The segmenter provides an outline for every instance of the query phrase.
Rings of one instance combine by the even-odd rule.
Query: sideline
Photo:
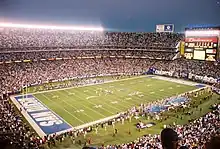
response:
[[[36,92],[32,93],[27,93],[29,94],[33,94],[31,95],[37,94],[51,92],[55,91],[64,90],[75,88],[79,88],[89,86],[99,85],[102,84],[106,84],[114,82],[118,82],[123,81],[136,79],[141,78],[147,77],[145,76],[142,75],[142,76],[133,77],[124,79],[115,80],[107,81],[99,83],[95,83],[87,84],[79,86],[68,87],[66,88],[55,89],[43,91]]]
[[[185,85],[191,86],[195,86],[199,84],[204,85],[204,87],[207,86],[208,86],[208,85],[200,83],[190,81],[181,79],[167,77],[155,75],[153,78],[155,79],[159,79],[160,80],[172,82]]]

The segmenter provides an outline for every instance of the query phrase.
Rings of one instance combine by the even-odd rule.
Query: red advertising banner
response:
[[[218,42],[218,38],[216,37],[212,37],[208,38],[185,38],[185,42],[210,42],[217,43]]]

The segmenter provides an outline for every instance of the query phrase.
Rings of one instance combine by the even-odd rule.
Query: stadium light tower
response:
[[[105,30],[101,27],[94,27],[78,26],[56,26],[42,25],[38,25],[22,24],[6,23],[1,23],[0,21],[0,27],[7,28],[22,28],[37,29],[44,29],[59,30],[67,30],[82,31],[101,31],[101,32]]]

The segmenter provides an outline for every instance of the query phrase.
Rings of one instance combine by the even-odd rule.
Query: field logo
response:
[[[65,122],[64,123],[63,119],[56,114],[50,110],[45,106],[38,100],[32,95],[28,95],[26,96],[16,96],[15,98],[16,100],[20,105],[25,112],[26,112],[42,131],[45,135],[53,134],[56,133],[71,129],[72,127]],[[34,129],[34,124],[33,127]]]

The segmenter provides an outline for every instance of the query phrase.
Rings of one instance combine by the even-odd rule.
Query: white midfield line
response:
[[[43,94],[41,95],[43,96],[48,100],[52,102],[52,103],[56,105],[61,109],[62,109],[67,113],[82,123],[86,123],[84,122],[69,112],[69,111],[62,107],[60,105],[53,101]]]

